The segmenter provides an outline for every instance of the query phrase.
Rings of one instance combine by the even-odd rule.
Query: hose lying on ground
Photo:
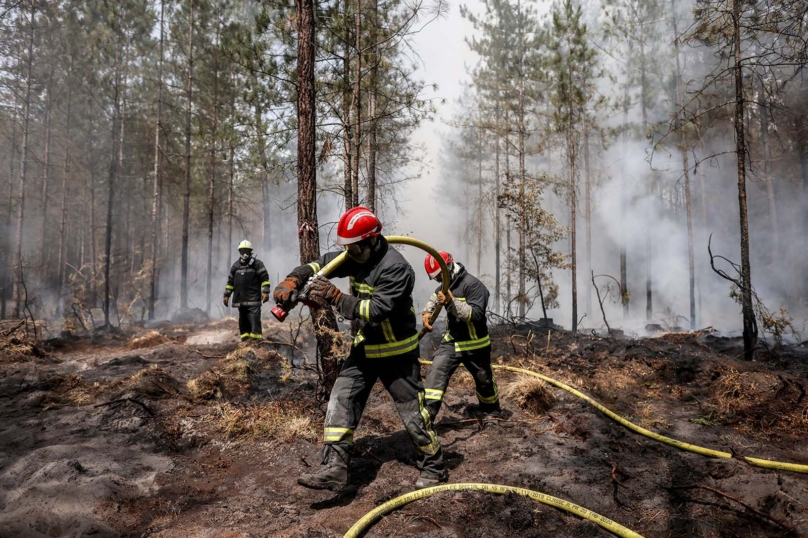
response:
[[[541,503],[561,509],[593,522],[608,531],[617,536],[625,538],[643,538],[641,535],[599,514],[568,501],[539,492],[511,486],[480,483],[457,483],[455,484],[447,484],[415,491],[403,495],[393,499],[379,506],[356,522],[347,532],[343,538],[356,538],[378,518],[411,502],[428,497],[439,492],[468,490],[499,494],[512,493],[530,498]]]
[[[564,390],[585,401],[619,424],[635,432],[652,439],[683,450],[714,458],[729,459],[734,457],[732,453],[716,450],[687,443],[653,432],[631,422],[607,408],[589,396],[559,381],[539,373],[526,369],[503,365],[493,364],[492,368],[516,372],[536,377],[556,387]],[[808,465],[776,461],[744,456],[736,456],[740,459],[754,466],[765,468],[803,473],[808,473]],[[422,364],[431,364],[431,361],[421,361]]]

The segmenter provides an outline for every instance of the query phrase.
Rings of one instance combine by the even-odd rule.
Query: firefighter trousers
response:
[[[261,305],[238,306],[239,316],[239,331],[242,341],[246,341],[252,339],[261,340],[262,336],[261,317]]]
[[[476,395],[480,404],[480,412],[494,412],[500,409],[498,390],[491,366],[491,345],[486,347],[463,354],[456,352],[454,342],[443,341],[439,346],[433,357],[433,363],[428,372],[426,380],[426,398],[431,417],[434,421],[440,409],[446,389],[452,376],[461,364],[465,366],[474,378],[476,389]]]
[[[441,478],[446,473],[441,445],[435,432],[425,402],[425,396],[418,360],[419,354],[417,350],[412,352],[387,358],[369,359],[365,357],[364,346],[352,347],[350,355],[344,364],[331,392],[325,420],[324,442],[350,452],[353,445],[353,434],[358,425],[375,381],[380,380],[392,398],[418,456],[417,464],[420,471]]]

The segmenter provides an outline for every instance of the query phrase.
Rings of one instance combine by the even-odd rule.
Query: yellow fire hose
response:
[[[561,509],[591,521],[617,536],[625,538],[643,538],[641,535],[599,514],[568,501],[539,492],[510,486],[480,483],[458,483],[437,486],[416,491],[400,496],[381,505],[358,520],[347,532],[343,538],[356,538],[378,518],[413,501],[419,500],[444,491],[477,491],[498,494],[512,493],[530,498],[541,503]]]
[[[635,432],[652,439],[680,449],[711,457],[727,459],[733,458],[733,454],[683,442],[678,440],[655,433],[631,422],[607,408],[589,396],[561,382],[531,370],[502,365],[492,365],[493,368],[517,372],[536,377],[556,387],[564,390],[585,401],[619,424]],[[744,456],[738,457],[751,465],[759,467],[803,473],[808,473],[808,465],[783,462]],[[428,361],[420,361],[426,364],[432,364]]]

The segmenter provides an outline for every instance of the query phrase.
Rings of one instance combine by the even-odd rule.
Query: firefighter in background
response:
[[[431,332],[430,317],[438,304],[444,305],[447,313],[447,329],[441,342],[433,357],[433,362],[427,375],[426,386],[426,401],[433,422],[439,411],[448,383],[458,367],[463,363],[475,380],[477,398],[479,402],[478,410],[484,423],[494,423],[490,419],[500,417],[500,406],[497,386],[491,366],[491,345],[487,325],[486,314],[489,292],[483,283],[471,274],[447,252],[439,251],[450,271],[449,291],[445,295],[440,288],[431,296],[422,313],[422,321],[425,328]],[[430,279],[438,280],[441,274],[440,265],[431,254],[425,257],[425,268]]]
[[[223,299],[224,306],[228,306],[231,295],[233,295],[233,307],[239,310],[239,330],[242,341],[260,341],[262,337],[261,314],[261,305],[269,300],[270,283],[267,270],[264,264],[254,256],[251,242],[245,239],[238,245],[239,259],[231,266]]]
[[[347,484],[349,463],[355,429],[358,425],[374,384],[379,378],[391,396],[418,455],[417,464],[421,474],[414,485],[419,489],[436,485],[448,479],[441,446],[432,425],[426,404],[419,363],[419,344],[412,298],[415,276],[413,269],[400,253],[391,247],[381,234],[382,224],[370,210],[360,206],[351,209],[342,216],[337,226],[337,245],[347,247],[348,259],[330,275],[335,278],[350,277],[351,294],[344,294],[325,277],[319,276],[312,280],[308,299],[326,307],[334,307],[341,317],[354,321],[355,335],[351,350],[332,389],[325,419],[322,464],[318,470],[300,477],[298,483],[308,488],[338,491]],[[293,307],[297,294],[315,273],[341,253],[331,251],[312,263],[298,267],[274,290],[275,302],[287,309]]]

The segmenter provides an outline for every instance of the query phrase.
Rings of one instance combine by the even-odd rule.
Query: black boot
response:
[[[346,486],[348,477],[348,465],[350,458],[346,449],[333,445],[325,445],[323,452],[323,460],[321,466],[316,472],[303,474],[298,480],[298,484],[308,488],[320,490],[327,489],[333,491],[340,491]]]

